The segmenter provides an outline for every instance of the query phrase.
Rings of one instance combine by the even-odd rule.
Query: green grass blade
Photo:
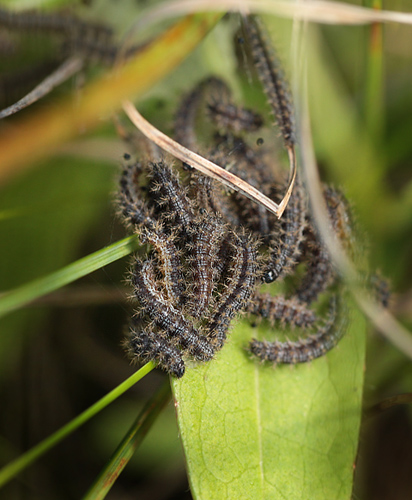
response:
[[[109,264],[129,254],[137,249],[139,242],[136,236],[129,236],[109,246],[87,256],[55,272],[5,293],[0,296],[0,317],[4,316],[9,313],[29,303],[35,299],[56,290]]]
[[[114,453],[110,460],[93,485],[84,497],[84,500],[103,500],[124,468],[127,464],[153,424],[161,411],[169,401],[171,396],[169,380],[168,379],[156,394],[150,399],[137,418]]]
[[[155,363],[149,362],[105,396],[66,425],[54,433],[24,454],[0,470],[0,488],[7,483],[23,470],[29,466],[69,435],[115,400],[140,380],[155,367]]]

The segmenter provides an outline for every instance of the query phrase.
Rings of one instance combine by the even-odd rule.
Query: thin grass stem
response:
[[[67,60],[31,91],[18,101],[10,106],[0,111],[0,119],[10,116],[22,110],[49,94],[52,90],[66,81],[81,70],[83,66],[83,61],[79,58],[74,57]]]
[[[306,69],[303,74],[304,78],[303,82],[300,126],[302,159],[303,172],[316,225],[336,267],[344,281],[348,286],[361,310],[376,328],[395,346],[412,360],[412,335],[389,311],[383,308],[375,301],[369,298],[367,291],[360,283],[357,269],[347,255],[339,241],[335,238],[329,229],[326,206],[322,195],[320,179],[313,147],[308,105]]]
[[[58,289],[96,270],[129,254],[137,249],[139,242],[136,236],[129,236],[109,246],[91,254],[63,268],[44,277],[40,278],[0,295],[0,317],[4,316],[9,313],[27,304],[40,297]]]
[[[175,0],[167,2],[163,2],[147,9],[131,29],[130,33],[138,32],[138,28],[169,18],[197,12],[217,12],[223,10],[239,12],[246,14],[252,13],[263,14],[271,14],[281,17],[324,24],[349,25],[361,25],[373,23],[393,23],[412,24],[412,14],[405,12],[372,9],[335,1],[317,0],[308,0],[304,2],[292,2],[288,0]]]
[[[136,419],[113,454],[111,458],[94,483],[83,498],[83,500],[100,500],[104,499],[118,477],[134,454],[160,413],[169,401],[171,396],[170,385],[168,378],[163,385],[151,398]]]
[[[57,431],[18,458],[4,467],[0,471],[0,487],[3,486],[47,452],[89,420],[111,403],[114,401],[151,371],[155,366],[154,362],[149,362],[110,392],[74,419]]]

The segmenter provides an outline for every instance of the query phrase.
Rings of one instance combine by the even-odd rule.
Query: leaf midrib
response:
[[[259,463],[261,483],[262,498],[264,498],[264,480],[263,459],[262,436],[261,412],[260,405],[260,385],[259,370],[257,364],[255,363],[254,371],[255,377],[256,401],[256,408],[258,435],[259,459]]]

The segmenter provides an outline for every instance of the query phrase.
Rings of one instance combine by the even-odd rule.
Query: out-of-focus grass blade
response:
[[[2,0],[1,5],[3,7],[12,8],[17,11],[19,10],[32,9],[38,9],[57,8],[55,7],[61,8],[68,7],[72,6],[72,0]]]
[[[5,293],[0,296],[0,317],[1,317],[11,312],[41,296],[56,290],[96,270],[129,254],[138,248],[139,242],[136,236],[129,236],[107,247],[85,257],[65,267],[42,278],[38,279]]]
[[[108,463],[85,496],[83,500],[103,500],[124,468],[127,464],[153,424],[161,411],[169,401],[171,397],[169,380],[160,389],[149,401],[143,409],[121,442]]]
[[[322,50],[323,41],[319,30],[312,26],[306,41],[310,47],[308,55],[309,91],[310,100],[311,120],[318,161],[327,163],[336,183],[341,183],[345,188],[345,195],[356,203],[357,215],[368,224],[367,229],[379,233],[387,223],[392,224],[390,213],[386,210],[391,203],[391,194],[384,179],[383,156],[377,154],[361,121],[354,105],[345,90],[334,63]]]
[[[374,23],[368,28],[369,34],[369,45],[368,49],[365,80],[366,84],[365,88],[364,109],[365,120],[368,134],[375,144],[380,144],[384,123],[384,110],[383,67],[383,26],[379,23]],[[367,4],[375,9],[382,10],[382,4],[381,0],[368,0]]]
[[[361,414],[365,339],[365,320],[352,304],[347,311],[349,324],[348,332],[338,346],[326,356],[304,365],[274,367],[260,364],[250,358],[244,348],[256,333],[245,321],[237,324],[228,342],[214,360],[187,370],[183,378],[172,382],[176,403],[179,426],[186,457],[193,498],[201,500],[217,500],[241,498],[245,500],[296,500],[304,498],[314,500],[347,500],[351,494]],[[276,336],[276,332],[260,327],[258,337],[270,340]]]
[[[120,103],[126,98],[139,96],[179,64],[195,47],[224,14],[207,13],[188,16],[174,25],[146,46],[135,58],[120,69],[114,70],[84,88],[81,94],[69,97],[59,103],[24,120],[14,122],[14,126],[4,131],[0,139],[0,181],[14,174],[19,170],[28,166],[35,160],[49,154],[54,147],[71,137],[97,125],[120,107]]]
[[[155,367],[155,363],[149,362],[109,393],[67,424],[17,459],[4,467],[0,471],[0,488],[12,479],[23,470],[33,463],[44,454],[55,446],[61,441],[119,397],[141,379]]]

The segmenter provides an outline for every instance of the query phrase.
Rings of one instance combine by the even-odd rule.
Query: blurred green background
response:
[[[316,151],[323,178],[344,189],[356,212],[363,240],[368,242],[371,269],[379,269],[390,280],[393,291],[392,310],[407,326],[412,327],[412,52],[412,27],[390,24],[382,27],[311,26],[309,36],[309,93]],[[133,372],[120,346],[131,309],[121,296],[128,263],[127,257],[69,286],[66,296],[57,293],[0,319],[0,464],[6,464],[76,416]],[[124,237],[126,233],[116,216],[113,199],[124,146],[118,138],[110,119],[96,131],[70,141],[57,153],[0,186],[0,291],[6,291],[59,268]],[[85,493],[150,395],[159,387],[165,375],[156,371],[0,491],[0,499],[77,499]],[[412,459],[412,414],[409,406],[399,406],[372,418],[365,418],[361,433],[354,498],[381,500],[411,497],[412,478],[409,472]],[[173,115],[181,94],[207,74],[221,74],[231,83],[238,98],[262,106],[262,95],[254,95],[245,76],[238,73],[232,42],[238,21],[232,17],[223,21],[179,68],[145,94],[138,107],[151,122],[170,133]],[[173,407],[171,402],[107,497],[114,499],[190,499]],[[60,56],[54,36],[0,32],[0,109],[14,102],[49,73]],[[412,391],[412,363],[372,329],[369,336],[365,372],[365,409],[391,395]],[[1,2],[1,6],[18,6],[67,9],[85,19],[110,23],[120,36],[126,23],[152,2],[132,1],[38,2]],[[70,93],[82,92],[82,81],[101,75],[107,69],[95,63],[79,78],[72,79],[39,103],[0,123],[0,132],[18,125],[20,119]],[[268,26],[286,63],[290,57],[291,22],[267,18]],[[406,11],[411,8],[406,1],[384,3],[386,9]]]

